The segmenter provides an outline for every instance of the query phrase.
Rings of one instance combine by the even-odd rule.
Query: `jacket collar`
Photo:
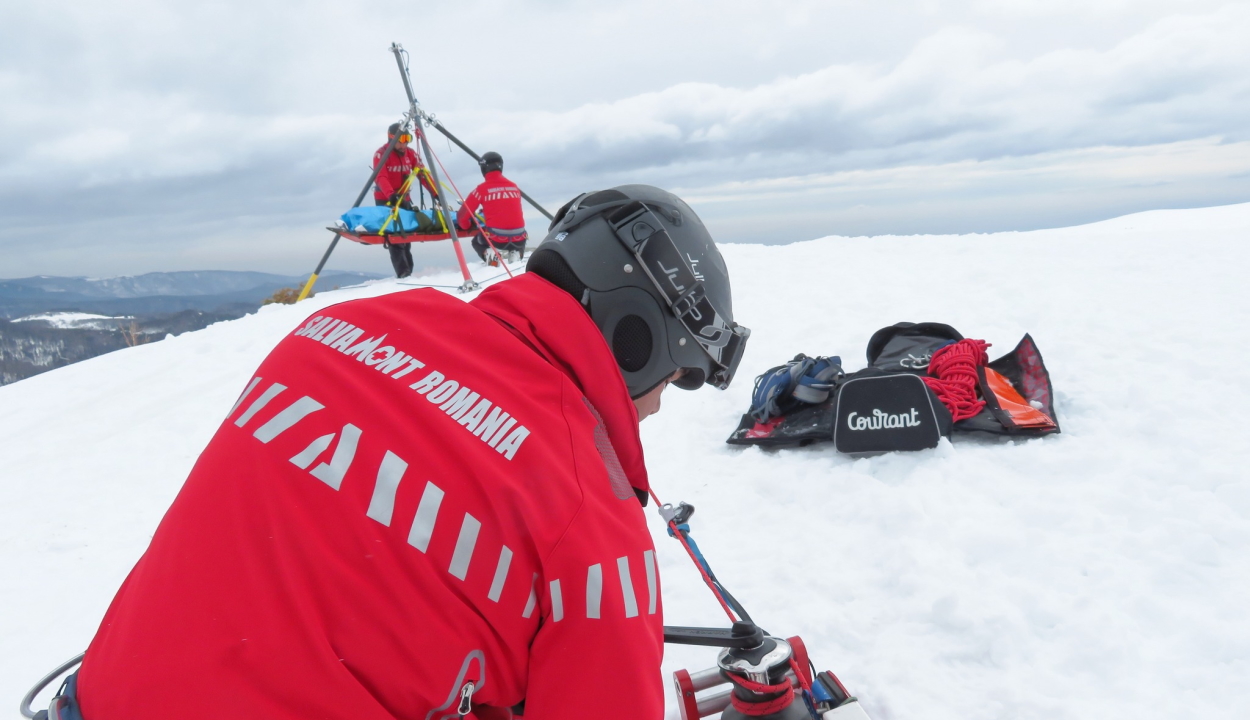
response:
[[[469,304],[504,324],[548,362],[566,375],[601,416],[610,440],[628,480],[634,488],[646,492],[649,485],[639,433],[637,412],[613,355],[597,326],[581,306],[569,294],[537,275],[526,273],[487,288]]]

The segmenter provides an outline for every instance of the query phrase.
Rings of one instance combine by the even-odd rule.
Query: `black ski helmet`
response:
[[[493,151],[489,151],[482,155],[479,161],[479,166],[483,175],[493,171],[502,171],[503,165],[503,160],[500,154]]]
[[[680,368],[686,371],[674,384],[690,391],[706,383],[724,389],[730,384],[751,331],[733,322],[730,281],[724,260],[701,220],[685,202],[667,191],[648,185],[625,185],[580,195],[558,211],[545,238],[528,260],[527,269],[565,290],[582,303],[609,343],[632,398],[642,396]]]
[[[413,138],[412,134],[404,128],[402,124],[397,122],[392,124],[388,128],[388,139],[393,138],[397,135],[401,135],[401,142],[411,142]],[[407,136],[406,139],[402,136]]]

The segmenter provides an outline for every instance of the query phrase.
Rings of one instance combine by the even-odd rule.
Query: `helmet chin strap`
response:
[[[662,385],[670,382],[674,379],[674,375],[670,375],[665,377],[664,377],[648,388],[636,394],[631,395],[631,400],[638,400]],[[679,370],[684,371],[684,369],[680,369]]]

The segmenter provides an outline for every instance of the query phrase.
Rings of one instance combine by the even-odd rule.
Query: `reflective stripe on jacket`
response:
[[[472,229],[472,217],[480,208],[485,218],[485,223],[494,234],[504,235],[512,231],[524,230],[525,224],[521,202],[522,198],[518,187],[504,176],[501,171],[491,171],[485,175],[484,181],[475,188],[466,199],[461,209],[457,214],[457,224],[463,231]]]
[[[658,720],[663,716],[662,611],[654,548],[635,491],[648,488],[636,413],[609,347],[589,316],[571,297],[535,275],[524,275],[492,286],[471,303],[427,288],[329,306],[294,329],[265,359],[197,462],[146,551],[120,589],[86,654],[80,677],[81,710],[88,720],[153,720],[174,713],[187,720],[229,717],[275,720],[420,720],[456,715],[451,693],[469,691],[477,718],[507,718],[508,708],[525,699],[529,720]]]

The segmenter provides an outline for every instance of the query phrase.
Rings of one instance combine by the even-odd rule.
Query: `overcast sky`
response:
[[[998,231],[1077,224],[1146,209],[1250,202],[1250,2],[1132,0],[686,1],[417,2],[252,0],[208,3],[143,0],[0,3],[0,278],[40,274],[100,276],[183,269],[248,269],[299,274],[310,272],[332,235],[323,228],[346,210],[369,175],[368,161],[407,104],[389,44],[397,40],[410,51],[417,99],[472,148],[503,153],[507,174],[552,211],[577,192],[631,182],[658,184],[689,199],[720,241],[789,242],[824,236]],[[343,244],[330,267],[389,272],[384,250]],[[433,146],[464,193],[480,178],[473,163],[440,138]],[[453,263],[450,245],[440,242],[418,251],[418,267]],[[540,239],[546,223],[534,212],[529,228]]]

